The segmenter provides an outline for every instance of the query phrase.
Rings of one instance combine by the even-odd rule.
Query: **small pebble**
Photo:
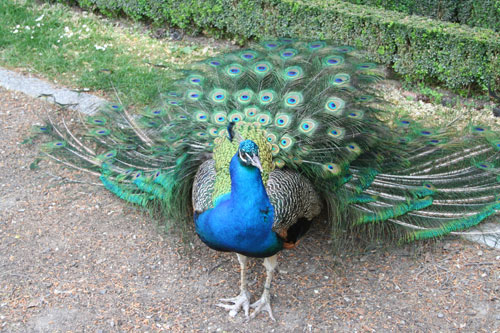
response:
[[[439,318],[443,318],[445,316],[441,313],[438,313],[437,317]]]

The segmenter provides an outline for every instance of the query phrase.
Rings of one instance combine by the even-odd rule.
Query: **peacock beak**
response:
[[[251,155],[253,156],[249,156],[249,161],[250,159],[251,165],[252,165],[259,169],[262,174],[263,170],[263,169],[258,155]]]

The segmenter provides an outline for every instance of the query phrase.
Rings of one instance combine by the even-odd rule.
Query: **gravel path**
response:
[[[346,332],[435,331],[500,332],[500,251],[453,239],[433,246],[422,245],[385,249],[359,254],[345,253],[340,257],[329,254],[328,236],[324,226],[318,226],[304,239],[296,250],[283,252],[271,292],[276,324],[263,314],[247,323],[241,315],[231,319],[225,311],[214,306],[218,298],[237,295],[239,282],[238,263],[234,255],[212,251],[195,238],[186,249],[179,237],[161,234],[147,215],[117,199],[101,187],[86,184],[65,182],[52,174],[80,181],[96,180],[45,162],[39,171],[30,171],[28,167],[36,155],[35,148],[18,144],[43,112],[57,112],[53,106],[19,93],[10,92],[0,88],[0,287],[0,331],[5,332],[152,332],[161,331],[304,332],[341,331]],[[262,291],[265,274],[260,260],[251,260],[249,281],[254,300]]]

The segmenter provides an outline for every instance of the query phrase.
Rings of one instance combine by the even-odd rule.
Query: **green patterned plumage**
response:
[[[321,41],[306,42],[283,39],[278,41],[265,41],[251,49],[232,52],[191,65],[185,72],[184,77],[163,93],[159,103],[136,114],[130,114],[120,105],[110,105],[97,116],[88,117],[82,124],[85,132],[70,135],[67,128],[56,125],[34,128],[34,134],[51,132],[57,140],[43,145],[46,154],[101,173],[106,186],[122,198],[146,206],[162,206],[167,219],[186,221],[190,210],[190,188],[199,165],[214,154],[218,172],[212,201],[230,190],[228,163],[237,148],[237,143],[226,139],[228,122],[234,122],[239,139],[253,138],[267,155],[264,160],[264,182],[274,167],[298,171],[312,182],[316,190],[328,205],[335,234],[338,229],[356,229],[358,225],[387,223],[403,232],[398,234],[408,240],[432,237],[454,230],[462,230],[478,221],[496,205],[497,187],[497,152],[500,148],[500,139],[497,133],[471,125],[463,136],[458,136],[449,128],[425,128],[409,119],[394,119],[395,125],[390,127],[379,119],[389,119],[373,84],[384,76],[379,67],[360,58],[356,50],[347,46],[333,46]],[[427,181],[436,189],[425,196],[414,195]],[[476,216],[465,223],[462,214]],[[464,191],[471,185],[476,191]],[[484,161],[490,167],[480,167]]]
[[[195,221],[206,212],[218,209],[229,202],[237,208],[237,203],[228,199],[239,186],[258,189],[245,183],[246,178],[262,183],[267,192],[258,203],[270,202],[273,209],[264,219],[272,217],[273,243],[269,251],[257,250],[255,256],[266,256],[276,250],[293,245],[323,209],[332,227],[332,238],[337,240],[353,233],[362,236],[384,235],[406,241],[434,238],[463,231],[478,224],[496,213],[500,206],[499,159],[500,135],[480,125],[470,125],[465,133],[455,133],[452,128],[426,128],[410,119],[393,117],[384,111],[385,105],[378,95],[375,84],[383,78],[383,71],[375,64],[366,61],[350,46],[334,46],[322,41],[297,41],[283,39],[276,41],[266,41],[249,49],[236,51],[193,64],[184,70],[184,76],[163,93],[158,104],[132,115],[122,105],[110,105],[98,115],[86,118],[77,131],[55,122],[33,130],[34,135],[49,133],[55,140],[43,145],[43,155],[99,175],[105,187],[123,199],[161,213],[164,219],[180,226],[191,221],[194,206]],[[258,148],[255,153],[244,150],[241,143],[254,142]],[[218,247],[211,238],[209,246],[232,251],[231,244]],[[252,255],[252,249],[237,249],[241,254]],[[203,240],[211,231],[197,231]],[[262,170],[254,178],[257,166]]]

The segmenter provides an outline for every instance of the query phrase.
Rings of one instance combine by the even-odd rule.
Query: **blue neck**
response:
[[[253,166],[247,166],[242,163],[238,157],[238,153],[234,155],[230,163],[231,189],[231,199],[240,205],[243,204],[244,206],[251,207],[264,203],[264,202],[269,203],[269,199],[264,187],[259,169]]]
[[[274,211],[264,187],[260,172],[256,167],[243,165],[237,154],[230,161],[231,192],[217,201],[215,207],[195,217],[196,230],[201,239],[212,248],[225,251],[234,251],[245,255],[257,257],[265,257],[270,256],[282,249],[282,242],[272,230],[272,226],[274,219]]]

